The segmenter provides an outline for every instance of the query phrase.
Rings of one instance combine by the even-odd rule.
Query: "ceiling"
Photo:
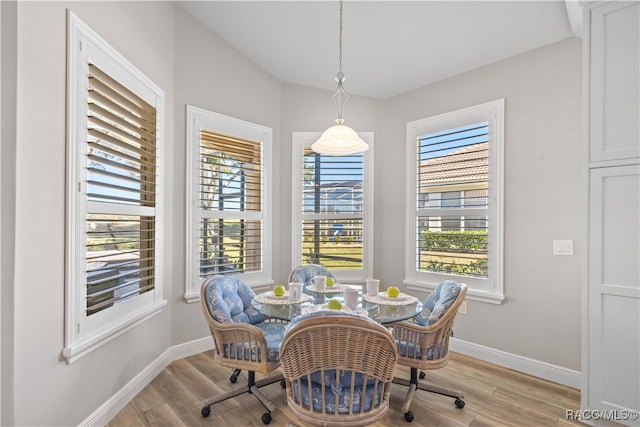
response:
[[[384,99],[500,60],[575,35],[577,26],[576,1],[517,1],[375,1],[345,0],[343,8],[343,71],[346,77],[344,88],[351,94]],[[217,34],[277,79],[283,82],[331,90],[335,90],[338,65],[339,1],[319,1],[179,1],[178,4]]]

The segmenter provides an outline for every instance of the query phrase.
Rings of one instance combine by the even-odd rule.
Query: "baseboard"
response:
[[[109,399],[80,424],[80,426],[104,426],[112,419],[141,391],[165,368],[173,361],[193,355],[213,348],[213,341],[211,336],[208,337],[177,345],[170,348],[164,352],[130,381],[114,395]]]
[[[211,337],[206,337],[169,348],[131,380],[126,385],[82,422],[79,426],[104,426],[113,418],[172,361],[184,358],[213,348],[213,342]],[[579,389],[581,385],[581,376],[580,372],[532,359],[461,340],[452,337],[449,350],[541,378]]]
[[[581,372],[529,358],[495,349],[455,338],[452,338],[450,342],[450,350],[462,354],[492,363],[511,369],[571,387],[581,389]]]

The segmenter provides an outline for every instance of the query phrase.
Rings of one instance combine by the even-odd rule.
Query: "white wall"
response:
[[[377,135],[376,171],[384,175],[377,181],[376,202],[377,234],[384,243],[376,246],[376,274],[385,282],[400,282],[403,276],[403,260],[389,254],[402,254],[404,249],[404,223],[395,206],[404,205],[405,193],[397,190],[404,187],[404,157],[405,127],[407,122],[505,97],[504,217],[505,221],[504,271],[506,301],[501,305],[469,301],[467,315],[457,316],[455,332],[456,338],[517,355],[580,371],[580,321],[581,191],[581,65],[581,39],[570,38],[387,100],[385,104],[385,126],[383,134]],[[575,256],[552,256],[552,239],[574,240]]]
[[[172,159],[176,174],[172,183],[174,199],[171,226],[176,241],[170,249],[174,270],[171,282],[173,296],[174,312],[172,325],[174,345],[208,336],[209,332],[199,303],[184,304],[185,278],[185,172],[186,136],[185,121],[187,104],[271,128],[273,129],[273,155],[274,163],[272,173],[275,191],[272,217],[277,219],[281,216],[280,196],[277,185],[281,178],[281,170],[289,167],[287,163],[283,164],[280,155],[283,138],[280,131],[282,87],[280,83],[242,55],[180,8],[176,6],[175,23],[175,133],[176,150]],[[277,247],[280,241],[280,222],[275,220],[273,238]]]
[[[336,113],[331,92],[278,83],[171,2],[18,2],[17,7],[17,143],[9,148],[16,150],[15,185],[5,192],[5,132],[3,123],[2,181],[3,263],[8,249],[5,240],[5,204],[15,189],[15,279],[6,285],[3,265],[2,350],[3,373],[13,374],[14,386],[2,383],[2,423],[20,425],[74,425],[82,421],[171,346],[208,336],[199,305],[184,303],[185,105],[190,104],[270,127],[274,129],[274,280],[285,281],[290,269],[291,215],[291,131],[320,131],[332,124]],[[357,130],[375,132],[376,159],[375,198],[375,275],[385,283],[401,283],[403,278],[405,122],[499,98],[506,97],[506,302],[500,306],[470,302],[468,316],[459,318],[455,332],[458,338],[572,369],[579,369],[579,265],[580,245],[579,174],[581,50],[579,40],[569,39],[388,100],[351,96],[344,109],[345,120]],[[65,93],[66,6],[166,91],[167,143],[166,175],[165,296],[169,303],[162,313],[69,366],[62,359],[64,325]],[[573,239],[576,243],[576,257],[552,257],[551,239]],[[13,357],[13,370],[3,367]]]
[[[151,2],[17,2],[17,107],[15,263],[14,299],[14,385],[13,394],[15,409],[14,425],[77,425],[171,346],[171,304],[160,314],[72,364],[68,366],[60,355],[64,344],[64,303],[65,173],[66,11],[68,7],[166,92],[167,130],[173,130],[173,66],[173,2]],[[166,251],[165,277],[172,277],[172,251]],[[172,183],[174,171],[168,164],[165,182]],[[167,142],[169,157],[175,144],[171,136]],[[166,244],[171,249],[173,236],[168,229]],[[167,194],[167,207],[173,203],[173,194]],[[173,299],[170,287],[165,290],[166,299]]]
[[[505,303],[498,305],[469,301],[469,314],[458,318],[456,328],[457,338],[501,351],[574,370],[580,370],[580,174],[581,86],[581,40],[570,38],[387,100],[351,97],[345,108],[345,118],[357,131],[375,131],[375,194],[374,273],[385,285],[402,283],[404,276],[404,228],[406,141],[406,123],[412,121],[502,98],[506,99],[505,160]],[[329,92],[285,84],[283,107],[283,136],[295,131],[323,130],[330,122],[334,113]],[[552,239],[575,240],[575,257],[558,257],[552,255]],[[277,261],[281,275],[289,268],[290,250],[285,238],[279,252],[285,258]],[[290,223],[290,200],[284,196],[279,203],[286,208],[282,222]],[[286,179],[281,181],[281,194],[289,194],[292,186]],[[281,153],[284,164],[291,163],[290,144],[288,151]],[[290,237],[292,232],[285,227],[281,233]]]
[[[13,425],[13,419],[13,336],[14,314],[13,303],[14,297],[13,280],[14,276],[15,212],[15,169],[16,101],[16,88],[17,10],[15,2],[0,2],[0,51],[2,68],[0,72],[0,131],[0,285],[0,410],[0,425]]]

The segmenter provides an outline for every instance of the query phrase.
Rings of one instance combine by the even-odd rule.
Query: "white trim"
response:
[[[374,132],[358,132],[359,137],[369,144],[369,148],[363,155],[363,207],[362,214],[341,214],[336,216],[343,218],[351,216],[363,219],[363,270],[337,270],[333,272],[338,280],[349,283],[363,283],[368,278],[373,276],[373,258],[374,202]],[[301,177],[303,165],[302,156],[298,155],[304,146],[309,147],[321,136],[322,132],[293,132],[292,137],[292,192],[292,213],[291,262],[290,271],[302,264],[302,242],[300,238],[300,231],[302,227],[303,215],[301,207],[302,203],[302,182]],[[332,214],[305,214],[303,219],[312,219],[316,216],[320,219],[331,219],[336,217]]]
[[[164,143],[165,137],[164,111],[165,93],[131,63],[74,14],[67,10],[67,134],[66,199],[65,300],[65,330],[63,356],[71,363],[156,314],[166,305],[163,295],[164,282],[162,265],[164,232],[163,216],[164,166]],[[86,185],[82,176],[84,168],[82,162],[86,138],[87,75],[89,62],[96,63],[103,70],[156,108],[156,204],[149,214],[155,217],[156,236],[155,241],[155,286],[153,290],[90,316],[86,315],[86,287],[78,286],[78,280],[85,276],[85,233],[84,229],[86,213],[99,204],[87,202]],[[135,214],[146,214],[148,209],[141,208]],[[129,206],[119,211],[131,211]]]
[[[501,293],[484,292],[483,290],[468,289],[465,299],[470,300],[483,302],[497,304],[501,304],[505,299],[505,295]],[[420,292],[432,292],[437,286],[437,284],[427,284],[408,281],[404,280],[403,283],[407,289]]]
[[[186,219],[185,223],[186,231],[186,269],[185,288],[183,296],[187,303],[192,303],[200,301],[200,286],[203,281],[198,274],[200,270],[198,248],[198,224],[201,213],[198,206],[199,175],[194,172],[199,169],[200,137],[200,129],[204,127],[211,130],[257,141],[262,144],[262,170],[264,183],[262,199],[262,211],[258,214],[251,212],[242,212],[242,218],[262,219],[263,255],[262,271],[245,273],[234,275],[251,286],[264,283],[273,283],[272,274],[272,200],[273,196],[272,173],[272,136],[273,132],[271,128],[245,121],[190,105],[186,105],[186,168],[187,172],[186,187]],[[240,213],[217,212],[215,217],[238,218]]]
[[[414,289],[424,291],[430,290],[443,280],[452,279],[468,284],[470,299],[500,304],[504,299],[503,261],[504,233],[503,215],[504,209],[504,189],[503,180],[504,158],[504,123],[505,99],[499,99],[474,106],[407,123],[406,137],[407,157],[406,182],[405,253],[405,274],[404,283],[412,285]],[[417,215],[416,186],[417,160],[416,141],[419,136],[424,134],[458,127],[484,121],[489,122],[489,209],[489,267],[488,279],[423,272],[416,270],[416,219]]]
[[[209,350],[213,349],[213,341],[211,336],[188,342],[171,347],[165,351],[132,379],[97,409],[92,414],[79,424],[81,426],[92,426],[105,425],[110,421],[141,391],[148,385],[173,361],[188,357]]]
[[[213,349],[213,341],[210,335],[202,338],[170,347],[152,362],[83,421],[78,425],[85,426],[105,425],[110,421],[141,391],[172,362],[184,358]],[[520,356],[455,338],[451,338],[449,350],[501,366],[571,387],[579,388],[581,380],[581,373],[577,371],[533,359]]]
[[[506,352],[455,338],[451,338],[450,345],[450,350],[462,354],[537,377],[578,389],[580,389],[582,378],[581,372],[534,359]]]

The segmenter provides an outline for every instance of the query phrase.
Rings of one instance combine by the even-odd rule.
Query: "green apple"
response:
[[[388,296],[393,298],[398,297],[400,292],[398,288],[394,286],[391,286],[387,288],[387,294]]]
[[[340,310],[342,307],[342,303],[341,305],[340,301],[334,299],[330,299],[328,303],[328,308],[331,309],[336,310]]]
[[[331,277],[327,277],[326,281],[326,285],[327,287],[331,287],[334,286],[335,282],[335,280]]]
[[[285,293],[285,287],[282,285],[276,285],[273,290],[274,295],[279,296],[283,296]]]

